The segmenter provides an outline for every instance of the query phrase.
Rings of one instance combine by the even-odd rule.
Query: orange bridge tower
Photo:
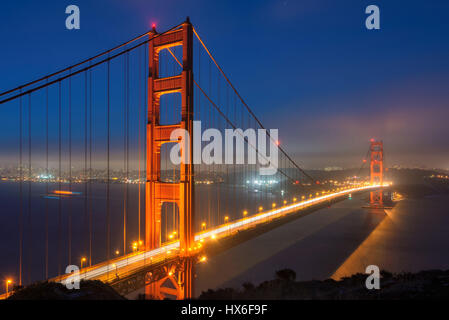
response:
[[[370,167],[370,180],[371,184],[383,185],[383,170],[384,172],[383,163],[383,141],[376,141],[372,139],[370,149],[371,158]],[[383,207],[383,189],[381,188],[377,190],[370,193],[370,207]]]
[[[183,262],[183,275],[175,278],[175,273],[169,272],[168,277],[177,290],[176,298],[181,299],[191,298],[193,294],[193,260],[189,256],[189,248],[193,248],[194,240],[193,175],[192,152],[186,155],[190,161],[179,164],[180,177],[178,182],[161,182],[161,146],[166,143],[189,143],[192,147],[193,131],[193,75],[192,71],[193,57],[193,30],[188,18],[179,28],[162,34],[157,34],[155,30],[150,33],[149,52],[148,101],[146,184],[146,199],[145,242],[146,250],[151,250],[161,246],[161,219],[162,207],[165,202],[170,202],[178,207],[179,223],[180,258]],[[159,77],[159,53],[163,50],[168,50],[176,46],[182,46],[183,57],[181,74],[168,77]],[[163,94],[181,93],[181,119],[179,123],[171,125],[160,125],[160,99]],[[190,141],[184,139],[170,140],[171,133],[177,129],[183,129],[188,132]],[[163,290],[162,283],[157,282],[150,286],[149,293],[157,298]],[[186,148],[181,146],[181,150],[187,150]]]

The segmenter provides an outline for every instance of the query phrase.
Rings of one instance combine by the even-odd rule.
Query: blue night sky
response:
[[[189,17],[225,71],[267,128],[280,128],[281,143],[306,169],[327,166],[358,166],[367,149],[370,138],[384,139],[389,165],[421,166],[449,168],[449,40],[449,1],[356,0],[352,1],[311,0],[297,1],[223,1],[201,0],[196,1],[154,0],[37,1],[2,1],[0,16],[2,47],[0,55],[0,91],[6,90],[81,60],[125,41],[148,30],[154,21],[161,32],[179,23]],[[71,4],[79,5],[81,13],[81,29],[69,31],[65,27],[65,7]],[[366,30],[365,25],[365,7],[373,3],[380,7],[381,30]]]

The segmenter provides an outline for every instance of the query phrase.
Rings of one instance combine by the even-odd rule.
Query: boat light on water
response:
[[[53,192],[54,194],[63,195],[80,195],[83,193],[79,192],[70,191],[62,190],[54,190]]]

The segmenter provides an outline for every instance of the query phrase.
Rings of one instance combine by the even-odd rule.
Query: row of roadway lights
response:
[[[138,240],[140,241],[136,241],[132,242],[132,250],[134,253],[139,251],[139,250],[143,245],[143,240]],[[81,269],[82,269],[87,260],[84,256],[81,259]],[[116,269],[115,270],[116,277],[118,277],[118,269],[117,265],[113,262],[112,267]],[[207,256],[202,256],[199,261],[201,262],[205,262],[207,258],[205,257]],[[116,250],[114,255],[119,256],[120,255],[120,251]],[[171,235],[169,236],[176,235],[177,231],[173,231]],[[169,254],[172,252],[169,250],[165,252],[167,253],[165,254]],[[197,244],[198,248],[200,248],[202,244]],[[198,249],[195,245],[194,250]],[[191,248],[189,248],[190,252]],[[169,237],[172,238],[174,237]],[[204,241],[199,241],[202,242]]]
[[[133,241],[132,246],[133,252],[139,251],[139,247],[143,246],[143,240]],[[324,194],[337,191],[348,189],[348,187],[342,187],[340,188],[334,189],[331,191],[322,191],[321,194]],[[6,279],[6,290],[8,294],[9,285],[12,283],[12,279]],[[169,239],[173,239],[178,232],[174,231],[168,235]],[[81,270],[84,264],[87,260],[84,256],[81,259]],[[203,231],[206,230],[206,224],[204,221],[201,225],[201,228]],[[206,256],[202,256],[199,261],[204,263],[207,259]],[[248,215],[248,211],[244,209],[243,214],[244,219]],[[229,216],[224,216],[224,222],[227,223],[229,222]],[[259,206],[259,212],[263,212],[263,206]],[[116,256],[120,255],[120,250],[115,251]],[[300,200],[304,201],[307,197],[303,195]],[[277,204],[273,201],[272,206],[273,210]],[[116,275],[117,273],[117,268],[116,264],[111,265],[116,269]],[[284,207],[287,203],[287,200],[283,200]],[[313,198],[313,194],[309,194],[309,199]],[[295,202],[298,200],[295,196],[292,201]],[[215,239],[216,238],[215,233],[210,238]],[[198,245],[198,250],[202,246],[200,242]],[[315,195],[318,196],[320,195],[320,192],[316,192]],[[200,241],[201,242],[205,241],[202,238]],[[187,250],[192,251],[192,247]],[[196,245],[193,250],[197,249]],[[168,255],[171,251],[167,251]]]
[[[133,252],[138,252],[140,247],[143,245],[143,240],[138,240],[140,241],[133,241],[132,246]],[[6,297],[8,297],[9,293],[9,288],[12,283],[13,283],[12,279],[7,279],[5,280],[6,292]],[[82,257],[80,260],[80,269],[83,269],[84,266],[87,261],[87,257]],[[202,246],[203,239],[201,239],[199,243],[195,246],[194,245],[193,250],[195,250],[201,248]],[[203,256],[199,258],[199,262],[204,262],[208,261],[206,256]],[[171,239],[178,233],[175,231],[173,231],[169,236],[170,240]],[[118,276],[117,268],[117,264],[112,264],[112,267],[116,269],[115,270],[116,276]],[[116,250],[115,253],[116,256],[119,256],[120,252],[119,250]],[[224,221],[228,221],[229,217],[227,216],[226,216]],[[165,253],[169,254],[172,252],[169,250]],[[192,247],[187,250],[192,251]],[[203,223],[202,226],[205,227],[205,223]],[[245,211],[245,216],[247,213],[247,211]]]
[[[143,246],[143,241],[139,240],[132,243],[132,248],[134,253],[135,252],[139,251],[139,247]],[[174,231],[167,236],[171,240],[175,238],[178,232]],[[204,221],[201,225],[201,230],[206,230],[206,226],[207,226],[205,222]],[[86,259],[84,256],[81,260],[81,269],[86,261]],[[243,212],[243,218],[247,217],[249,211],[245,210]],[[227,223],[229,222],[229,216],[225,216],[224,218],[224,222]],[[333,192],[342,190],[348,188],[338,188],[333,190],[332,191]],[[277,204],[274,201],[272,204],[272,208],[275,208]],[[331,191],[327,190],[329,191],[322,191],[321,194],[329,193],[331,192]],[[259,212],[263,211],[263,206],[259,206]],[[304,201],[307,198],[304,195],[300,198]],[[293,202],[297,201],[297,197],[293,197]],[[120,253],[117,249],[115,253],[118,256]],[[320,194],[319,192],[316,192],[315,196],[319,196]],[[309,194],[309,198],[313,198],[313,194]],[[287,204],[287,200],[284,200],[283,203],[285,205]]]
[[[143,242],[140,240],[132,243],[133,252],[137,252],[139,250],[139,246],[143,246]],[[322,191],[321,194],[322,194],[343,190],[348,188],[336,188],[338,189],[334,189],[331,191]],[[174,231],[167,236],[171,240],[175,238],[178,232]],[[201,223],[201,228],[203,231],[206,230],[206,222]],[[245,210],[243,212],[243,218],[247,217],[249,211]],[[229,222],[229,216],[225,216],[224,218],[224,222],[227,223]],[[275,208],[277,204],[274,201],[272,204],[272,208]],[[263,211],[263,206],[259,206],[259,212]],[[301,196],[301,200],[305,201],[306,197],[307,196]],[[292,202],[296,202],[298,200],[297,197],[294,197]],[[319,196],[321,192],[316,192],[315,196]],[[288,201],[284,199],[283,204],[286,205]],[[313,194],[309,194],[309,198],[313,198]],[[118,250],[115,252],[118,256],[120,252]],[[86,261],[84,257],[82,260],[82,264]]]
[[[349,189],[349,187],[340,187],[335,189],[324,191],[314,193],[316,197],[320,196],[320,194],[322,195],[330,193],[333,193],[344,190]],[[201,228],[202,231],[206,230],[206,223],[202,221]],[[243,218],[247,217],[249,211],[245,210],[243,212]],[[224,218],[224,222],[227,223],[229,222],[229,216],[225,216]],[[259,206],[258,211],[261,212],[264,210],[263,206]],[[276,202],[272,202],[272,206],[273,210],[277,205]],[[306,196],[302,195],[301,198],[302,201],[306,200]],[[283,200],[284,207],[286,205],[287,205],[288,201],[287,200]],[[314,194],[309,194],[309,199],[312,199],[314,196]],[[295,202],[299,199],[297,197],[293,197],[293,202]]]
[[[133,241],[132,246],[133,252],[139,251],[139,247],[143,246],[143,240]],[[10,285],[13,283],[12,279],[5,279],[6,293],[6,297],[8,297]],[[344,190],[349,188],[347,187],[343,187],[341,188],[334,189],[331,191],[322,191],[321,194],[325,194],[327,193],[339,191]],[[81,270],[83,266],[87,261],[86,257],[81,257]],[[193,250],[199,249],[202,245],[203,239],[201,239],[199,244],[193,248]],[[208,257],[203,256],[198,260],[201,262],[206,262]],[[169,236],[170,239],[173,239],[177,232],[173,231]],[[202,230],[206,230],[206,224],[204,221],[201,225]],[[116,276],[118,276],[117,269],[117,264],[112,264],[113,268],[115,268]],[[248,211],[244,209],[243,214],[244,219],[248,215]],[[225,223],[229,223],[229,216],[225,216],[224,219]],[[119,250],[114,251],[117,257],[120,253]],[[274,201],[272,204],[272,208],[276,208],[276,204]],[[259,206],[259,212],[263,211],[263,206]],[[301,200],[305,200],[306,196],[301,196]],[[297,201],[297,197],[293,197],[293,202]],[[210,237],[215,240],[215,233]],[[316,192],[315,196],[319,196],[320,194],[319,192]],[[309,198],[313,198],[313,194],[309,194]],[[287,204],[287,200],[284,200],[283,203],[285,205]],[[187,250],[191,251],[192,247]],[[170,249],[167,253],[168,254],[170,253]],[[171,272],[169,272],[170,277],[171,276]]]
[[[341,188],[334,189],[331,191],[322,191],[321,194],[324,194],[338,191],[347,189],[350,187],[343,187]],[[198,245],[193,247],[193,251],[194,250],[201,248],[202,244],[200,244],[204,242],[204,239],[201,239],[199,244]],[[206,222],[202,222],[201,227],[202,231],[206,230],[207,225]],[[173,239],[176,234],[178,234],[174,231],[170,234],[169,235],[169,239]],[[208,260],[206,256],[202,256],[199,260],[200,262],[204,262]],[[245,210],[243,212],[243,218],[247,217],[249,211]],[[229,216],[225,216],[224,218],[224,222],[227,223],[229,222]],[[215,239],[217,235],[213,234],[212,233],[211,238],[211,239]],[[276,208],[276,204],[274,201],[272,204],[272,208]],[[259,212],[263,211],[263,206],[259,206]],[[300,197],[303,201],[307,198],[304,195]],[[293,202],[296,202],[298,200],[297,197],[293,197]],[[316,196],[320,196],[320,192],[316,192]],[[309,198],[313,198],[313,194],[309,194]],[[283,203],[285,205],[287,204],[287,200],[284,200]],[[187,250],[192,251],[192,247]],[[168,254],[171,251],[167,251]],[[137,246],[134,247],[137,249]],[[171,275],[170,272],[169,275]]]
[[[137,252],[143,244],[143,240],[133,241],[132,246],[133,252]],[[8,297],[10,285],[13,283],[12,279],[5,279],[6,293],[6,297]],[[80,261],[81,263],[81,270],[87,261],[87,257],[82,257]],[[169,239],[173,239],[178,232],[174,231],[169,235]],[[201,262],[207,261],[207,256],[203,256],[198,260]],[[206,224],[204,221],[201,225],[202,230],[206,230]],[[244,209],[243,213],[243,217],[246,217],[248,215],[248,211]],[[229,216],[225,216],[224,219],[225,223],[229,223]],[[117,264],[112,264],[113,268],[115,268],[116,275],[117,277]],[[120,255],[120,250],[115,251],[116,256]],[[276,204],[274,201],[272,204],[272,208],[276,208]],[[260,212],[263,211],[263,207],[260,205],[259,210]],[[297,197],[293,197],[293,202],[297,201]],[[322,191],[322,194],[329,193],[329,191]],[[309,194],[309,198],[313,198],[313,194]],[[284,200],[283,203],[285,205],[287,204],[287,200]],[[301,199],[305,201],[305,196],[302,196]],[[340,191],[340,189],[346,189],[344,188],[337,188],[337,191]],[[320,192],[316,192],[316,196],[319,196]],[[202,244],[198,244],[198,248],[201,248]],[[212,235],[212,239],[214,239],[216,235]],[[201,242],[205,241],[202,238],[200,241]],[[195,245],[194,250],[197,249]],[[190,247],[188,251],[192,250]],[[168,250],[167,253],[171,253]],[[331,190],[334,191],[336,190]]]
[[[143,244],[143,241],[141,240],[137,241],[133,241],[131,247],[132,247],[132,251],[135,252],[139,251],[139,246],[140,248]],[[82,270],[84,266],[87,261],[87,258],[85,257],[81,257],[80,262],[80,267]],[[118,256],[120,255],[120,251],[118,250],[116,250],[115,253],[116,256]]]
[[[133,252],[139,251],[139,247],[143,246],[143,240],[133,241],[132,246]],[[9,286],[13,283],[11,279],[5,279],[6,293],[8,297]],[[348,189],[348,187],[343,187],[341,188],[334,189],[331,191],[322,191],[321,194],[325,194],[328,193]],[[81,270],[87,261],[87,257],[82,257],[80,263],[81,261]],[[173,239],[178,232],[174,231],[169,235],[169,239]],[[245,210],[243,212],[243,218],[247,217],[249,211]],[[206,229],[206,224],[204,221],[201,225],[201,229],[204,230]],[[225,223],[229,223],[229,216],[225,216],[224,219]],[[206,261],[206,257],[204,256],[200,258],[201,263],[202,262]],[[115,251],[116,256],[120,255],[120,250]],[[276,208],[276,204],[274,201],[272,204],[272,208]],[[263,206],[259,206],[259,212],[263,211]],[[304,195],[300,197],[304,201],[306,197]],[[297,197],[293,197],[293,202],[297,201]],[[319,196],[320,194],[319,192],[316,192],[315,196]],[[309,194],[309,198],[313,198],[313,194]],[[283,203],[285,205],[287,204],[287,200],[284,200]],[[114,263],[112,267],[118,268]],[[212,239],[214,239],[216,235],[212,235]],[[201,243],[197,245],[201,248]],[[203,243],[203,240],[199,241]],[[196,249],[196,247],[193,248]],[[188,249],[191,250],[191,248]],[[116,271],[117,274],[117,268]]]
[[[5,280],[6,293],[6,297],[10,296],[9,295],[9,289],[13,281],[13,280],[9,278]],[[82,270],[84,265],[87,261],[87,259],[86,257],[82,257],[80,260],[80,265]],[[118,249],[116,252],[116,255],[120,254],[119,253]],[[117,265],[113,264],[114,267],[117,267],[115,266]],[[133,246],[134,248],[134,245]]]
[[[334,189],[330,191],[322,191],[321,194],[325,195],[324,194],[338,191],[347,189],[350,187],[344,187],[340,188]],[[201,239],[197,245],[193,247],[193,251],[194,250],[201,248],[202,244],[204,241],[204,239]],[[208,261],[206,256],[203,256],[199,258],[199,262],[204,262]],[[206,222],[202,222],[201,227],[202,231],[206,230]],[[176,231],[173,231],[169,236],[170,240],[171,239],[176,235]],[[225,216],[224,219],[225,223],[229,223],[229,216]],[[244,209],[243,214],[244,219],[248,214],[248,211]],[[211,239],[215,239],[217,235],[213,234],[212,233],[211,238]],[[302,197],[301,195],[301,199],[303,202],[306,198],[307,197],[303,195]],[[272,208],[276,208],[276,204],[274,201],[272,204]],[[296,202],[298,200],[297,197],[294,197],[292,202]],[[263,211],[263,207],[261,205],[259,208],[259,212]],[[309,194],[309,198],[313,198],[313,194]],[[287,200],[284,200],[283,203],[285,205],[287,204]],[[170,277],[173,273],[170,271],[168,274]],[[316,192],[316,196],[320,195],[320,192]],[[187,250],[192,251],[192,247]],[[167,251],[168,254],[171,251]]]
[[[139,251],[138,250],[138,245],[142,245],[143,243],[143,241],[138,241],[132,243],[133,252]],[[10,279],[8,279],[5,281],[6,285],[6,295],[8,296],[9,285],[12,284],[12,280]],[[87,261],[87,259],[86,257],[82,257],[80,260],[80,269],[83,269],[84,265]],[[120,253],[120,251],[116,249],[115,254],[118,256]],[[117,265],[113,264],[114,267],[117,267],[115,266]]]

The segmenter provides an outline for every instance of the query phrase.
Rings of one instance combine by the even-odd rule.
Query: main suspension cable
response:
[[[250,114],[251,114],[262,129],[266,129],[265,128],[257,117],[244,100],[236,89],[212,55],[210,51],[206,46],[194,27],[193,26],[193,31],[199,41],[208,54],[209,56],[228,83],[239,98]],[[279,150],[290,160],[297,169],[301,171],[304,175],[315,183],[317,180],[307,173],[294,161],[290,157],[282,148],[278,145]],[[271,138],[269,133],[267,130],[267,135]]]

